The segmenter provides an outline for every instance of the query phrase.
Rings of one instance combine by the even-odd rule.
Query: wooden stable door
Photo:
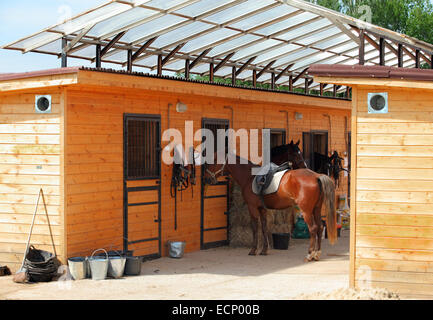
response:
[[[201,193],[201,249],[206,249],[214,247],[228,245],[229,241],[228,237],[229,227],[228,211],[229,209],[228,197],[229,191],[229,183],[227,177],[219,177],[217,185],[206,185],[204,182],[204,171],[202,168]],[[217,146],[217,130],[222,129],[226,130],[229,129],[229,121],[222,119],[203,119],[202,124],[202,128],[208,129],[213,132],[214,140],[214,147],[215,153]]]
[[[127,114],[124,117],[124,250],[134,250],[134,256],[141,256],[149,258],[156,258],[161,256],[161,186],[160,143],[161,135],[160,116]]]

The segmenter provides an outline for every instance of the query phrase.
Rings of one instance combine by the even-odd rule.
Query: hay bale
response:
[[[230,227],[229,232],[230,246],[237,247],[251,247],[253,244],[253,237],[251,224],[251,220],[247,205],[243,199],[239,185],[237,183],[233,182],[231,190],[231,198],[229,214]],[[270,234],[275,233],[290,233],[293,225],[294,209],[295,208],[291,207],[284,210],[267,210],[267,221],[268,231]],[[259,220],[259,249],[262,245],[262,239],[261,224]]]

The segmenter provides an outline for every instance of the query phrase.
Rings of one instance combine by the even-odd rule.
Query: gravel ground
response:
[[[143,263],[140,276],[98,281],[89,280],[56,282],[32,284],[15,284],[10,277],[0,277],[0,299],[40,299],[61,300],[65,299],[80,300],[129,299],[162,300],[180,299],[229,300],[247,299],[252,300],[286,299],[309,298],[315,299],[317,292],[321,292],[321,296],[337,292],[345,292],[348,288],[349,252],[349,231],[344,231],[336,246],[330,246],[327,240],[323,242],[322,261],[306,263],[303,260],[308,247],[308,240],[291,240],[289,250],[271,250],[268,256],[248,256],[249,249],[225,247],[185,254],[184,258],[180,259],[163,258]],[[339,294],[334,297],[339,299]]]

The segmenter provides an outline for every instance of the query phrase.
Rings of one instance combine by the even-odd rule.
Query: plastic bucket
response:
[[[108,276],[115,278],[120,278],[123,276],[126,262],[126,257],[121,255],[122,254],[118,253],[117,256],[112,254],[113,255],[108,255],[109,259],[108,270]]]
[[[69,268],[71,275],[74,280],[78,280],[85,279],[87,276],[87,272],[88,266],[87,268],[88,263],[87,258],[83,257],[72,257],[74,258],[69,258],[68,261]]]
[[[273,248],[279,250],[287,250],[289,245],[290,234],[288,233],[274,233],[273,235],[272,233],[273,243]]]
[[[140,257],[127,256],[126,259],[124,274],[133,276],[134,275],[139,275],[141,274],[142,258]]]
[[[186,243],[185,242],[173,241],[168,241],[169,252],[169,256],[172,258],[182,258],[184,254],[184,251]]]
[[[92,280],[102,280],[106,279],[108,270],[109,260],[107,252],[103,249],[99,249],[95,251],[94,251],[92,255],[89,259],[90,266],[91,270],[91,274]],[[105,252],[106,256],[107,257],[99,256],[94,256],[94,253],[101,250]]]

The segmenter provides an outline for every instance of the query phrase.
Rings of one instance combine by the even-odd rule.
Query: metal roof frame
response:
[[[129,69],[133,66],[146,68],[150,70],[167,71],[192,74],[208,74],[211,70],[203,71],[204,64],[216,65],[214,72],[219,71],[222,77],[234,76],[245,80],[254,77],[246,71],[257,72],[266,82],[287,84],[286,76],[311,78],[305,70],[309,65],[335,60],[337,64],[355,64],[359,57],[356,49],[361,47],[360,29],[367,35],[365,47],[365,65],[377,65],[384,62],[392,66],[399,65],[398,52],[393,43],[403,47],[401,63],[408,67],[419,66],[421,60],[431,64],[433,59],[433,45],[368,23],[302,0],[220,0],[216,3],[212,0],[109,0],[104,4],[0,48],[56,55],[60,57],[71,57],[93,61],[117,64]],[[316,88],[319,84],[312,84],[309,88]],[[188,64],[179,62],[187,59]],[[158,59],[148,58],[158,55]]]

